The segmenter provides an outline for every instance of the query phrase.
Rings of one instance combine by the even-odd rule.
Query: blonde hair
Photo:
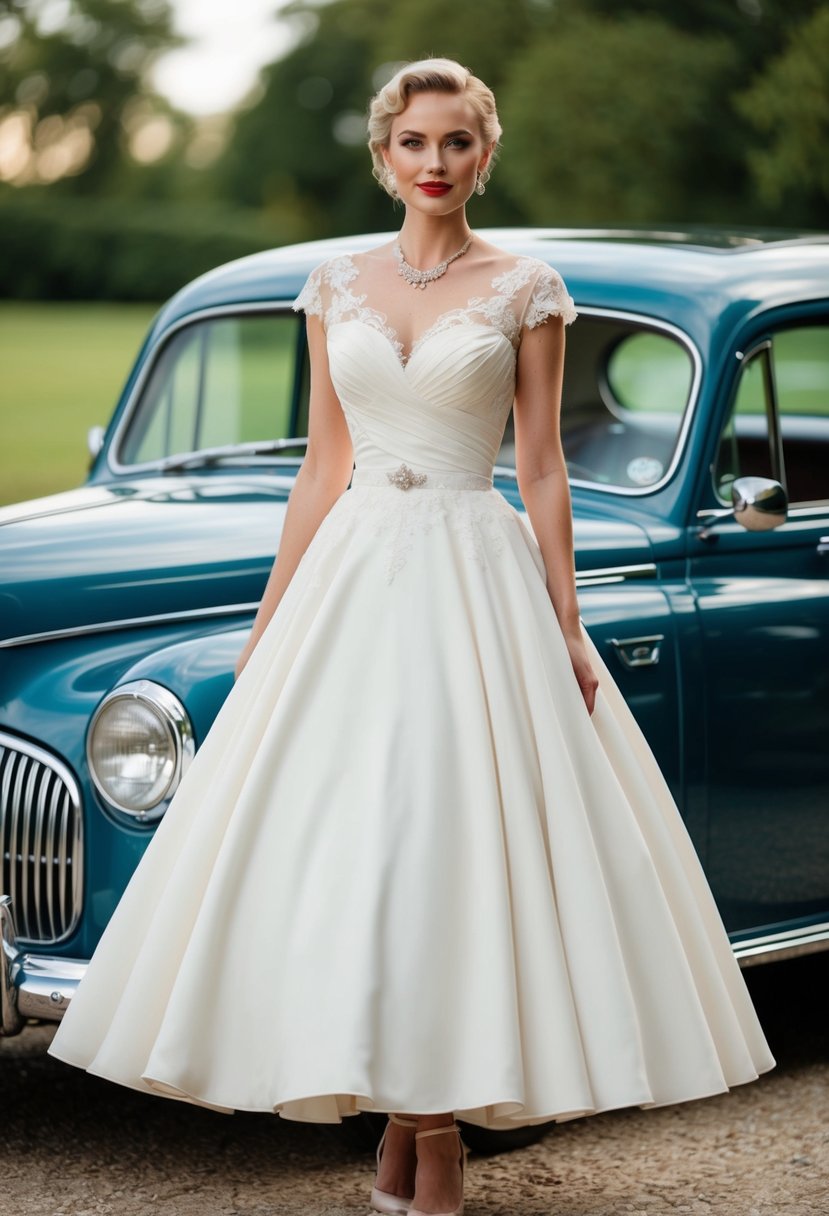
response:
[[[502,132],[492,91],[486,84],[457,62],[446,58],[430,58],[405,64],[372,98],[369,106],[368,129],[368,146],[372,156],[373,166],[372,173],[386,192],[395,197],[389,186],[382,149],[389,147],[392,123],[395,117],[404,111],[412,94],[420,92],[441,92],[463,96],[472,106],[480,121],[482,139],[485,146],[494,145],[489,161],[481,174],[481,180],[484,184],[489,178]]]

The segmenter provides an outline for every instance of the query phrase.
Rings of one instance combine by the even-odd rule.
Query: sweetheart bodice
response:
[[[360,272],[351,256],[330,259],[315,269],[293,306],[321,318],[326,331],[330,376],[342,406],[352,440],[357,470],[389,469],[404,462],[411,467],[463,472],[490,478],[514,398],[517,349],[523,327],[531,328],[551,315],[560,314],[568,324],[577,314],[559,273],[534,258],[519,258],[512,269],[490,281],[491,292],[472,297],[465,304],[441,311],[423,330],[405,356],[402,344],[386,316],[351,289]]]

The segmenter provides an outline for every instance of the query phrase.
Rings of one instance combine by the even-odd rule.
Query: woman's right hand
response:
[[[599,682],[591,664],[583,636],[565,636],[566,643],[576,679],[584,699],[588,712],[592,717],[595,707],[595,703]]]

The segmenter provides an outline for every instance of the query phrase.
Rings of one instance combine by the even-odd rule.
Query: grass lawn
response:
[[[107,424],[157,306],[103,303],[0,302],[0,503],[16,502],[77,486],[84,480],[89,461],[86,437],[90,425]]]

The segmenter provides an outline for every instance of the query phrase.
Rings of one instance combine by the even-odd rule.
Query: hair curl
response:
[[[502,132],[492,90],[465,67],[453,60],[442,58],[430,58],[405,64],[370,100],[368,123],[368,145],[373,161],[372,173],[382,187],[392,198],[397,197],[390,188],[382,149],[389,147],[392,124],[395,116],[404,111],[412,94],[422,92],[441,92],[463,96],[470,102],[479,119],[484,146],[493,145],[492,155],[481,175],[482,183],[488,181]]]

